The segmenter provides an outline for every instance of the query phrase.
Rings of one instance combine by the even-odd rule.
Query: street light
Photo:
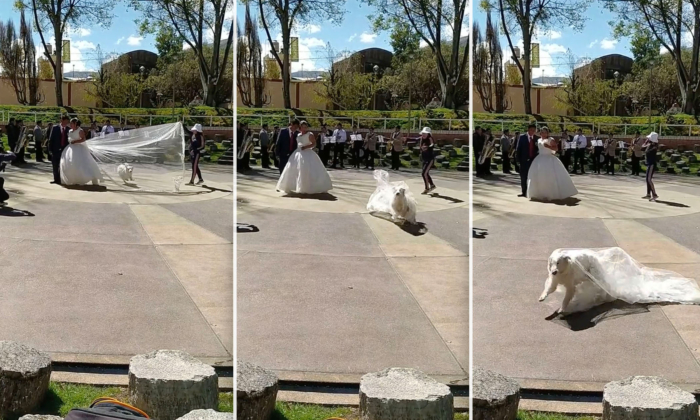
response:
[[[144,75],[146,71],[146,69],[144,66],[140,66],[139,70],[140,74],[141,85],[140,94],[140,108],[143,108],[143,87]]]
[[[379,74],[380,69],[378,65],[374,65],[373,68],[373,110],[376,110],[376,98],[377,100],[376,93],[376,80]]]

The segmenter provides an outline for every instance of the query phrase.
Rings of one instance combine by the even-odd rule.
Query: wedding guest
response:
[[[604,164],[600,161],[605,161],[605,145],[601,143],[602,141],[598,136],[594,136],[595,145],[593,147],[593,154],[594,172],[597,174],[601,174],[601,168]]]
[[[586,137],[582,134],[582,129],[579,128],[576,135],[573,140],[575,146],[574,157],[574,164],[573,173],[576,174],[579,164],[581,169],[581,174],[585,174],[585,152],[588,145]]]
[[[609,138],[607,140],[605,144],[605,152],[606,174],[610,174],[615,175],[615,159],[616,143],[612,134],[609,134]]]
[[[323,123],[321,131],[319,144],[320,151],[319,155],[325,167],[327,167],[330,158],[331,148],[331,144],[329,140],[334,136],[332,131],[328,129],[327,124]]]
[[[15,144],[18,145],[18,143],[23,142],[25,133],[23,135],[23,131],[24,125],[23,120],[18,119],[16,123],[16,137]],[[20,164],[18,165],[26,164],[25,155],[25,147],[22,143],[22,147],[18,150],[16,159],[11,163],[14,165]]]
[[[567,170],[570,171],[569,167],[570,167],[572,163],[573,151],[570,147],[572,140],[572,136],[568,135],[567,130],[563,130],[561,134],[560,141],[560,155],[562,162]]]
[[[391,156],[392,164],[391,169],[398,171],[401,166],[400,156],[404,149],[404,139],[401,135],[400,126],[396,126],[394,131],[391,136],[392,140],[392,145]]]
[[[8,140],[8,144],[11,152],[14,152],[18,140],[19,134],[19,130],[17,126],[15,118],[10,118],[8,125],[6,127],[6,132]]]
[[[337,164],[339,163],[341,169],[345,169],[344,164],[345,145],[347,141],[347,134],[343,128],[341,123],[337,123],[336,129],[333,133],[336,143],[335,142],[333,163],[331,167],[335,169]]]
[[[361,168],[360,167],[361,155],[361,151],[363,148],[364,142],[360,134],[358,139],[358,128],[356,125],[353,129],[352,136],[356,136],[356,139],[352,141],[352,149],[353,167],[357,169]]]
[[[44,132],[42,128],[42,120],[37,121],[33,130],[34,141],[36,157],[36,162],[40,163],[44,163],[43,154],[43,148]]]
[[[509,129],[504,129],[502,137],[500,139],[500,145],[503,164],[502,162],[503,174],[511,174],[511,164],[509,155],[511,150],[511,140],[509,136]]]
[[[643,147],[646,149],[645,153],[647,169],[646,174],[647,194],[643,198],[655,202],[658,198],[653,181],[653,176],[656,172],[658,145],[658,133],[653,132],[648,135]]]
[[[369,169],[374,170],[374,161],[377,143],[377,136],[373,128],[370,128],[365,138],[363,146],[365,150],[366,156],[365,169]]]
[[[639,176],[641,171],[641,167],[640,163],[641,159],[644,155],[642,148],[644,142],[640,135],[641,134],[638,130],[635,134],[635,137],[632,141],[630,145],[631,158],[632,162],[632,176]]]
[[[421,156],[423,164],[422,175],[425,185],[425,189],[422,194],[426,194],[434,190],[436,187],[430,175],[430,170],[433,168],[435,159],[434,156],[434,146],[435,144],[429,127],[424,127],[420,134],[421,135],[420,142]]]
[[[273,132],[271,140],[270,150],[276,150],[276,146],[280,131],[279,126],[274,126]],[[275,167],[279,167],[279,162],[275,153],[273,153],[273,163]]]
[[[191,130],[192,134],[192,138],[189,149],[191,161],[192,161],[192,173],[190,181],[187,185],[194,185],[195,176],[198,177],[197,185],[204,183],[199,165],[201,153],[205,146],[205,143],[201,124],[196,124]]]
[[[103,132],[106,134],[104,135],[110,134],[115,132],[115,130],[113,126],[112,125],[110,120],[107,120],[105,124],[102,129],[102,133]]]
[[[518,149],[518,144],[520,140],[520,134],[517,130],[514,134],[512,148],[513,146],[517,152]],[[514,166],[516,173],[520,173],[520,168],[519,161],[516,156],[514,160]]]
[[[270,145],[268,130],[268,124],[263,124],[262,128],[259,134],[260,149],[261,155],[262,168],[268,169],[270,168],[269,163],[269,156],[268,149]]]
[[[51,161],[51,156],[50,149],[48,146],[48,141],[53,127],[53,123],[49,122],[47,125],[46,129],[43,134],[43,138],[45,139],[44,145],[41,146],[46,149],[44,150],[49,161]]]

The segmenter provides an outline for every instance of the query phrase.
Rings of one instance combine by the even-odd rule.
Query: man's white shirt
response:
[[[587,140],[585,136],[586,135],[576,135],[574,138],[574,142],[576,145],[577,149],[585,149],[587,146]]]
[[[335,138],[337,143],[345,143],[347,140],[347,135],[344,129],[336,129],[333,133],[334,138]]]

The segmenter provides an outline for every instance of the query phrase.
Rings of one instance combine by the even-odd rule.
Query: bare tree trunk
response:
[[[282,73],[284,106],[287,110],[292,108],[291,101],[291,70],[290,59],[291,47],[290,43],[291,31],[287,26],[283,24],[282,29],[283,59],[281,73]]]
[[[531,71],[531,38],[528,30],[523,30],[524,37],[523,42],[523,91],[523,95],[525,114],[532,115],[531,96],[531,88],[532,84]]]
[[[62,44],[62,37],[63,35],[59,25],[54,24],[54,38],[56,43],[55,50],[55,65],[54,69],[55,79],[56,105],[60,107],[64,106],[63,103],[62,87],[63,77],[62,64],[63,66],[62,57],[62,53],[63,49]]]

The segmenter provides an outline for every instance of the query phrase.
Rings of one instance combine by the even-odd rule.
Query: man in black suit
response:
[[[537,142],[540,138],[535,134],[536,128],[535,124],[529,124],[527,133],[523,134],[518,141],[516,153],[516,158],[519,162],[520,167],[521,187],[522,192],[518,197],[527,197],[527,187],[528,173],[532,162],[538,154],[538,147]]]
[[[53,170],[53,174],[54,180],[50,183],[55,184],[61,184],[60,169],[60,161],[63,150],[68,144],[68,135],[69,127],[68,129],[69,117],[65,115],[61,117],[60,125],[53,126],[49,139],[49,147],[51,155],[51,159]]]
[[[299,120],[295,119],[291,122],[289,127],[280,131],[275,147],[275,153],[279,162],[278,168],[281,175],[291,155],[297,148],[297,143],[296,138],[299,128]]]

